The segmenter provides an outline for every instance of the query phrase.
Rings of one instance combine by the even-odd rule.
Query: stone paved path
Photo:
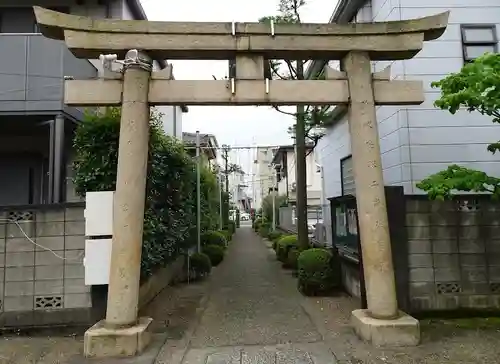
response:
[[[304,297],[296,290],[296,279],[277,262],[274,254],[249,227],[241,227],[238,231],[224,261],[206,281],[169,287],[162,292],[141,313],[154,318],[154,342],[143,356],[128,359],[88,360],[82,358],[83,339],[80,331],[63,333],[54,329],[51,335],[0,337],[0,364],[163,364],[459,364],[496,364],[500,355],[500,320],[494,320],[486,327],[476,326],[481,320],[469,319],[464,328],[458,328],[456,320],[422,321],[423,343],[417,348],[377,348],[362,342],[354,335],[349,323],[350,312],[360,304],[356,299],[342,295],[338,297]]]
[[[199,322],[189,342],[187,350],[183,355],[182,364],[292,364],[334,364],[334,358],[328,348],[322,341],[322,337],[301,305],[302,298],[267,248],[253,232],[250,227],[241,227],[230,246],[225,259],[221,266],[216,268],[212,276],[209,296]]]

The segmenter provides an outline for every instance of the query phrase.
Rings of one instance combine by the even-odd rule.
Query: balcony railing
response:
[[[0,113],[13,112],[25,112],[29,113],[38,112],[49,113],[63,110],[71,114],[81,115],[77,108],[64,108],[63,99],[64,76],[73,76],[80,79],[97,77],[97,70],[88,60],[75,58],[69,51],[62,41],[48,39],[39,34],[0,33]]]

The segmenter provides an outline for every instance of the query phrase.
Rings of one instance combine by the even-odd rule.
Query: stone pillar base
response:
[[[143,317],[139,319],[137,324],[131,327],[114,329],[106,327],[104,320],[97,323],[86,331],[84,337],[84,356],[90,358],[121,357],[128,357],[137,355],[144,351],[151,340],[151,332],[148,330],[152,320],[151,318]]]
[[[420,342],[420,330],[419,321],[403,312],[400,312],[400,317],[393,320],[382,320],[373,318],[368,315],[368,311],[359,309],[352,312],[351,323],[357,335],[361,338],[371,343],[376,346],[417,346]]]

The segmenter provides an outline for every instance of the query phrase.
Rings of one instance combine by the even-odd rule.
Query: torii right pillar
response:
[[[358,336],[378,346],[411,346],[418,345],[420,341],[420,329],[418,320],[398,310],[394,269],[393,264],[381,160],[380,144],[378,132],[370,57],[367,52],[353,52],[347,54],[343,61],[349,85],[350,101],[348,108],[348,119],[350,132],[357,205],[359,214],[358,219],[359,223],[367,303],[367,310],[356,310],[352,312],[351,322]]]

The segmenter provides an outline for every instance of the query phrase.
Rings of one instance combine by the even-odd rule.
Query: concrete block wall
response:
[[[464,199],[459,202],[433,202],[423,199],[408,198],[406,205],[406,226],[408,239],[409,277],[409,291],[410,307],[414,311],[471,309],[500,309],[500,205],[485,199]]]
[[[64,204],[60,205],[32,206],[25,209],[0,209],[0,326],[27,326],[72,321],[85,321],[92,305],[90,287],[84,285],[84,274],[83,259],[85,242],[83,204]],[[79,310],[82,315],[75,315],[75,310]],[[74,315],[67,315],[71,311]]]

